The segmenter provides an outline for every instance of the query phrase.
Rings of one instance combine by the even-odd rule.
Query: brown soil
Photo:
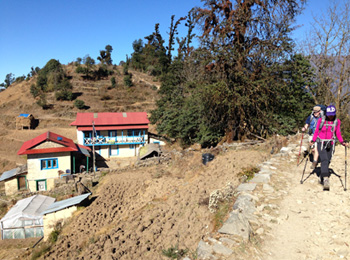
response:
[[[238,187],[240,180],[238,174],[243,168],[257,165],[266,159],[267,153],[265,148],[261,146],[237,151],[232,150],[217,155],[214,160],[207,165],[203,165],[201,159],[202,152],[187,152],[181,153],[168,163],[141,168],[130,168],[126,170],[114,171],[105,176],[97,191],[94,195],[95,199],[91,205],[81,211],[64,229],[58,240],[52,247],[50,252],[45,255],[45,259],[167,259],[162,254],[162,250],[166,250],[177,245],[182,249],[188,249],[194,254],[199,241],[206,235],[214,231],[213,222],[214,215],[209,212],[208,207],[209,194],[214,190],[224,188],[228,182]]]

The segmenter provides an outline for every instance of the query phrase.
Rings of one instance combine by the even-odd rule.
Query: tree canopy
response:
[[[178,56],[173,59],[163,79],[157,108],[152,112],[151,121],[156,124],[159,132],[180,140],[187,145],[197,141],[206,146],[215,145],[225,136],[227,140],[237,140],[249,137],[265,137],[273,133],[288,134],[296,130],[303,122],[309,111],[312,100],[306,86],[312,85],[312,72],[310,64],[302,55],[295,55],[294,44],[290,37],[295,16],[301,12],[304,1],[278,0],[253,1],[249,0],[231,2],[227,0],[215,1],[206,0],[203,8],[194,8],[186,18],[187,36],[178,40],[179,46]],[[195,49],[190,45],[194,23],[201,29],[200,46]]]

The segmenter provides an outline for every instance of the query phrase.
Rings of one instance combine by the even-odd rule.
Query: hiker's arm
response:
[[[305,122],[305,124],[303,128],[302,127],[302,132],[305,132],[308,128],[310,124],[311,118],[311,116],[308,116]]]
[[[311,142],[310,143],[312,142],[313,143],[317,142],[316,141],[320,130],[319,129],[320,125],[322,120],[318,120],[317,123],[313,137]]]
[[[307,124],[306,123],[302,129],[302,132],[305,132],[308,128],[309,125]]]
[[[335,119],[339,121],[338,122],[335,132],[336,130],[336,136],[340,143],[345,146],[346,143],[344,141],[341,134],[341,121],[339,119]]]

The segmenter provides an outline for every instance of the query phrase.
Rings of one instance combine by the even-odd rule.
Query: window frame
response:
[[[49,158],[45,159],[40,159],[40,169],[42,170],[46,170],[57,169],[58,167],[58,158]],[[43,162],[45,162],[45,167],[43,166]],[[50,166],[49,167],[49,162],[52,165]],[[56,164],[54,167],[54,163]]]

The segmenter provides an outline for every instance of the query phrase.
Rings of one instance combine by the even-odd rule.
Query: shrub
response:
[[[79,64],[76,69],[75,71],[77,72],[75,73],[86,74],[86,70],[88,70],[84,67],[80,66],[80,64]]]
[[[259,168],[258,168],[254,166],[253,167],[249,167],[243,168],[241,172],[237,173],[239,174],[237,175],[245,181],[251,180],[254,177],[255,173],[259,172]]]
[[[79,109],[84,109],[85,105],[85,102],[81,100],[77,99],[74,101],[74,106],[78,108]]]
[[[31,93],[33,97],[37,97],[39,94],[40,93],[39,90],[35,84],[32,84],[30,88],[30,93]]]
[[[131,78],[132,78],[131,74],[127,74],[129,75],[125,75],[124,78],[124,85],[130,87],[132,86],[132,82]]]
[[[115,77],[112,77],[111,80],[112,88],[115,88],[116,86],[116,81]]]
[[[73,95],[72,91],[68,90],[60,90],[62,91],[57,91],[55,95],[57,100],[71,100],[73,99]]]
[[[163,255],[169,258],[174,259],[181,259],[186,255],[189,250],[187,249],[180,249],[179,250],[178,245],[174,245],[176,246],[172,246],[166,250],[163,249],[162,252]]]

